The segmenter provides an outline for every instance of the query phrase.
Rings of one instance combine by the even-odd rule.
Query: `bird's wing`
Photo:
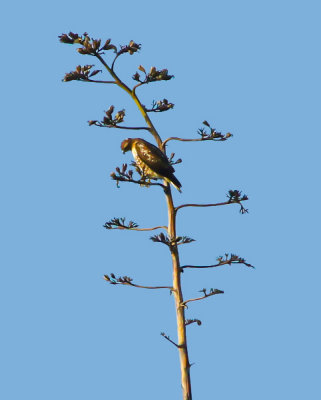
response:
[[[165,154],[158,148],[152,144],[143,140],[137,140],[135,144],[135,148],[138,156],[149,168],[160,175],[165,176],[169,173],[174,173],[174,168],[170,164]]]

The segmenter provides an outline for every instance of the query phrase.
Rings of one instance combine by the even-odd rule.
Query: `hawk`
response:
[[[141,170],[143,176],[152,179],[163,179],[170,183],[181,193],[181,184],[173,174],[175,171],[165,154],[157,147],[150,143],[140,138],[126,138],[121,144],[121,148],[124,153],[131,150],[138,168]]]

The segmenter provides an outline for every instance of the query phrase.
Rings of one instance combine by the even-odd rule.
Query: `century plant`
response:
[[[151,289],[168,289],[173,296],[176,308],[177,326],[177,343],[162,331],[161,335],[176,347],[179,353],[181,372],[181,380],[183,400],[192,400],[192,394],[190,372],[191,365],[189,360],[186,331],[186,327],[193,323],[201,325],[200,319],[186,319],[185,312],[188,303],[205,299],[224,292],[218,289],[200,289],[202,295],[189,299],[185,299],[182,292],[181,275],[186,269],[193,269],[215,268],[225,265],[240,264],[253,268],[245,259],[234,254],[226,254],[217,258],[216,263],[209,265],[180,265],[178,246],[190,243],[195,240],[185,236],[176,236],[176,216],[179,211],[187,207],[211,207],[235,204],[239,205],[241,214],[249,212],[242,204],[249,198],[238,190],[229,190],[226,201],[206,204],[189,203],[175,206],[173,200],[169,179],[161,179],[167,175],[147,173],[148,169],[142,168],[142,163],[137,162],[138,158],[134,156],[135,160],[132,164],[134,171],[124,164],[111,173],[111,178],[116,181],[118,186],[120,182],[134,183],[144,187],[159,186],[164,193],[167,204],[168,216],[168,226],[157,226],[150,228],[139,228],[138,224],[132,221],[126,222],[125,218],[113,218],[104,224],[105,229],[116,229],[142,231],[161,230],[165,231],[150,237],[152,241],[165,244],[169,250],[172,262],[173,280],[171,285],[165,286],[148,286],[134,283],[132,278],[127,276],[117,276],[113,273],[104,276],[105,281],[113,285],[128,285],[133,287]],[[63,82],[75,81],[109,84],[116,85],[127,93],[135,103],[145,120],[146,126],[124,126],[125,109],[121,109],[116,112],[111,104],[101,120],[89,120],[89,126],[93,126],[122,129],[126,131],[146,131],[153,137],[158,148],[141,139],[136,139],[147,146],[147,150],[151,150],[155,156],[161,158],[167,169],[174,171],[172,165],[180,163],[181,159],[174,160],[175,153],[166,157],[166,148],[169,142],[173,140],[185,142],[208,141],[225,141],[232,137],[231,133],[222,134],[212,127],[207,121],[203,121],[203,127],[198,130],[198,137],[192,138],[170,137],[162,139],[151,120],[150,114],[154,112],[163,112],[173,109],[174,104],[165,99],[152,102],[150,109],[143,105],[137,95],[137,88],[154,82],[171,80],[174,76],[169,74],[167,69],[158,69],[153,66],[147,71],[141,64],[132,77],[135,82],[132,88],[126,85],[116,72],[115,67],[116,60],[122,55],[127,54],[131,55],[141,50],[141,45],[131,40],[128,45],[117,47],[109,39],[102,43],[100,39],[93,39],[86,33],[79,35],[72,32],[58,36],[62,43],[80,45],[77,49],[78,53],[94,57],[99,61],[109,75],[111,80],[97,80],[97,75],[103,72],[92,65],[77,66],[75,70],[65,75]],[[110,62],[106,61],[105,57],[106,53],[110,54]],[[181,186],[175,186],[179,191]]]

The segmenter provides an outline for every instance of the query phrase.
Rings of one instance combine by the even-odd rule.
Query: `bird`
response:
[[[174,175],[175,170],[164,153],[156,146],[140,138],[127,138],[121,142],[121,149],[124,153],[131,150],[136,163],[142,174],[144,176],[150,179],[163,179],[172,184],[181,193],[181,184]]]

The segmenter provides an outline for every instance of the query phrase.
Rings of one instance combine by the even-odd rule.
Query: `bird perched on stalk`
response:
[[[121,144],[121,148],[124,153],[131,150],[136,163],[143,176],[152,179],[163,179],[170,183],[181,193],[181,184],[173,174],[175,171],[165,154],[157,147],[150,143],[140,138],[126,138]]]

